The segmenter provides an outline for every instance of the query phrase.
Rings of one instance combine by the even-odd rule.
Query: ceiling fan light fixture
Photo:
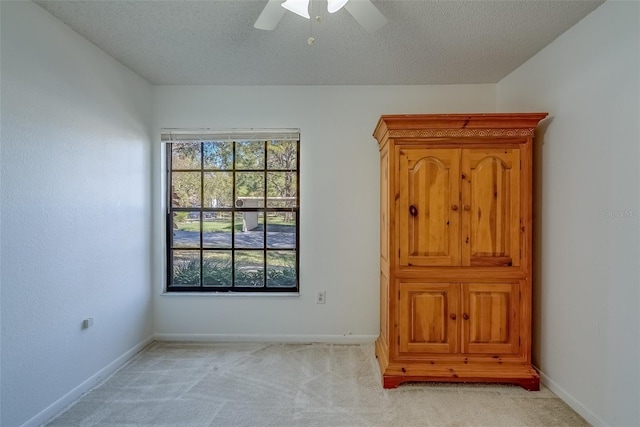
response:
[[[294,13],[307,19],[310,19],[309,10],[308,12],[309,6],[309,0],[286,0],[281,6],[286,9]]]
[[[349,0],[328,0],[328,2],[327,9],[329,13],[334,13],[341,9]]]

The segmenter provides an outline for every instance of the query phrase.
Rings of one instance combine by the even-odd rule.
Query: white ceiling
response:
[[[602,1],[580,0],[462,1],[408,0],[372,0],[388,21],[387,26],[370,35],[343,9],[329,16],[324,0],[312,0],[312,16],[322,16],[320,25],[288,12],[274,31],[256,30],[253,25],[267,1],[231,0],[178,1],[108,0],[75,1],[35,0],[38,4],[154,85],[391,85],[485,83],[496,83],[600,5]],[[311,33],[317,41],[310,47],[307,40]]]

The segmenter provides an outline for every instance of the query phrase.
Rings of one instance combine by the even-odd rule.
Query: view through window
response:
[[[168,197],[167,204],[167,291],[230,292],[297,292],[299,288],[298,274],[299,258],[298,250],[299,210],[299,138],[296,134],[278,135],[258,135],[236,135],[224,140],[217,140],[214,135],[162,135],[167,144]]]

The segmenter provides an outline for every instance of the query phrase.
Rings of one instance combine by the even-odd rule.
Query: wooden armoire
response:
[[[535,128],[547,113],[510,113],[504,114],[386,115],[381,117],[374,132],[380,151],[380,333],[375,349],[385,388],[394,388],[406,381],[500,382],[517,384],[529,390],[539,390],[539,375],[531,365],[532,146]]]

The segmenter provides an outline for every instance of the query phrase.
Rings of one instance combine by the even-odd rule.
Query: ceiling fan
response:
[[[382,27],[386,24],[387,20],[371,2],[370,0],[327,0],[328,5],[327,9],[329,13],[334,13],[344,7],[363,28],[370,33],[375,31]],[[269,0],[254,25],[255,29],[266,30],[274,30],[287,10],[291,11],[307,19],[310,19],[309,10],[309,0]]]

